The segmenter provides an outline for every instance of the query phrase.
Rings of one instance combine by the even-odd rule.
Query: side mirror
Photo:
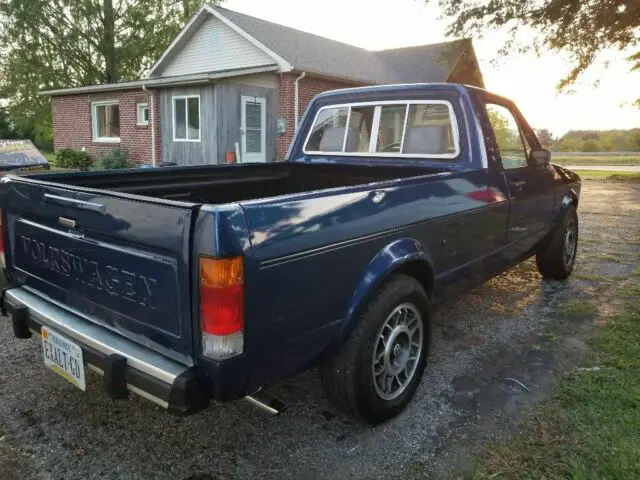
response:
[[[538,150],[532,150],[530,155],[533,164],[539,166],[544,166],[549,165],[551,157],[550,151],[543,149]]]

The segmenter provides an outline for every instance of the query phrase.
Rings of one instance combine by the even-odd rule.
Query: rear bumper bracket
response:
[[[128,392],[126,378],[127,359],[120,355],[116,354],[112,354],[105,357],[104,368],[104,385],[107,395],[112,399],[124,399],[128,398]]]
[[[28,321],[28,308],[23,305],[7,305],[6,309],[11,318],[13,331],[16,338],[23,339],[27,339],[31,338],[32,334],[29,328]]]

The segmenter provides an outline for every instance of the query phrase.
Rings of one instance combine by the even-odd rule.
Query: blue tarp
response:
[[[0,139],[0,171],[7,171],[41,169],[49,169],[49,163],[39,150],[35,147],[31,141],[27,140],[4,140]]]

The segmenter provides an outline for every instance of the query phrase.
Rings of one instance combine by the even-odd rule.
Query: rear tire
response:
[[[548,243],[537,253],[536,260],[538,269],[544,278],[560,280],[568,278],[572,272],[576,258],[579,228],[578,227],[578,219],[576,210],[574,206],[570,206],[565,213],[561,223],[555,231],[551,233]]]
[[[354,330],[335,355],[323,364],[320,369],[321,382],[326,396],[339,409],[372,425],[384,422],[399,414],[411,400],[419,384],[425,367],[431,335],[429,329],[429,299],[422,285],[414,278],[404,275],[393,275],[371,298],[358,318]]]

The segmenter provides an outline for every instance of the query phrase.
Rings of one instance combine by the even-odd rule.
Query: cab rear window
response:
[[[455,159],[459,153],[459,142],[457,124],[454,111],[449,101],[435,101],[370,103],[329,106],[321,108],[317,114],[305,143],[304,152],[308,154],[327,154],[357,156],[403,157],[410,158],[422,157],[448,159]]]

